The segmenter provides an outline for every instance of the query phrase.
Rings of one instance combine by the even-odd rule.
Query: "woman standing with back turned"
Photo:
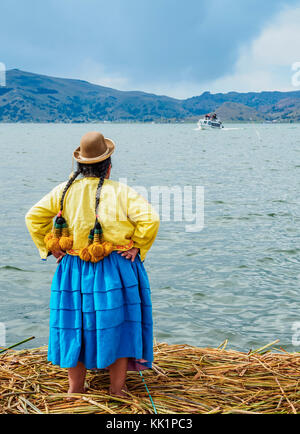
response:
[[[127,389],[125,382],[127,370],[151,369],[153,358],[153,328],[150,286],[143,262],[157,234],[159,226],[159,217],[150,204],[132,189],[124,184],[109,180],[111,168],[111,156],[115,148],[114,143],[96,131],[83,135],[79,148],[74,151],[73,156],[77,162],[77,168],[68,181],[57,186],[30,209],[26,216],[26,224],[43,261],[52,253],[57,259],[58,266],[52,282],[50,304],[50,331],[48,351],[48,360],[55,364],[68,369],[69,381],[69,393],[83,393],[86,369],[110,369],[110,394],[124,397]]]

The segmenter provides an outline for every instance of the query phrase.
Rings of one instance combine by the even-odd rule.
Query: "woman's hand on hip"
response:
[[[57,259],[56,263],[58,264],[66,254],[67,253],[61,250],[57,251],[53,251],[52,254],[56,259],[57,257]]]
[[[121,256],[123,256],[127,259],[131,260],[133,263],[136,257],[139,252],[139,248],[134,247],[124,252],[120,251],[116,252],[119,254],[121,253]]]

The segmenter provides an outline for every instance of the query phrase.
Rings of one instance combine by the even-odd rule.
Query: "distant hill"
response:
[[[7,71],[6,87],[0,87],[0,122],[86,122],[109,121],[194,121],[205,114],[215,110],[223,121],[254,121],[275,120],[289,122],[295,122],[300,121],[300,91],[284,92],[239,93],[235,92],[214,94],[206,92],[199,96],[183,100],[136,91],[121,91],[79,80],[58,78],[31,73],[15,69]]]
[[[224,120],[231,121],[246,121],[244,120],[260,121],[264,120],[264,115],[260,113],[255,109],[246,105],[234,102],[224,102],[217,110],[219,117]]]

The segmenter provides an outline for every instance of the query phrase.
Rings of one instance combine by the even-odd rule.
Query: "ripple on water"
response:
[[[31,272],[30,270],[26,270],[16,267],[8,265],[4,266],[2,266],[0,267],[0,271],[3,270],[8,271],[6,270],[16,271],[27,272]]]
[[[93,124],[93,126],[122,144],[114,155],[112,177],[126,177],[129,185],[205,186],[205,227],[200,233],[186,233],[185,222],[162,222],[157,240],[144,263],[149,273],[155,323],[154,336],[159,340],[201,346],[217,346],[229,338],[229,347],[246,351],[260,347],[279,338],[284,349],[295,351],[291,343],[293,321],[300,321],[298,296],[299,286],[298,212],[299,166],[298,161],[300,126],[289,129],[286,125],[258,126],[259,138],[251,125],[234,125],[223,134],[208,131],[204,134],[193,131],[190,125]],[[57,266],[52,259],[41,265],[37,252],[26,231],[24,217],[27,210],[57,184],[68,179],[70,156],[75,144],[90,125],[5,125],[1,126],[1,137],[7,145],[1,157],[8,163],[2,170],[1,221],[3,250],[0,254],[0,289],[1,293],[0,320],[7,325],[7,343],[14,343],[32,333],[37,337],[32,346],[47,343],[49,303],[51,281]],[[17,167],[20,175],[11,178],[11,167]],[[12,147],[22,153],[16,158],[11,152]],[[138,170],[136,165],[125,162],[138,161],[143,170]],[[62,157],[54,162],[50,157],[58,154]],[[19,242],[19,249],[14,248],[16,236]],[[45,176],[45,167],[54,169]],[[185,143],[184,148],[173,144],[178,143]],[[32,171],[32,160],[37,163]]]

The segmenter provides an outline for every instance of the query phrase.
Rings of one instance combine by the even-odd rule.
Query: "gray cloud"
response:
[[[108,71],[128,78],[131,83],[150,83],[192,81],[201,83],[211,79],[217,79],[232,71],[239,54],[240,47],[253,39],[281,8],[300,2],[295,0],[272,0],[272,4],[255,0],[189,0],[177,2],[173,0],[153,0],[149,1],[133,0],[113,0],[109,2],[100,0],[15,0],[1,0],[0,35],[1,44],[0,59],[10,67],[19,67],[27,70],[57,75],[72,76],[87,59],[99,64]]]

